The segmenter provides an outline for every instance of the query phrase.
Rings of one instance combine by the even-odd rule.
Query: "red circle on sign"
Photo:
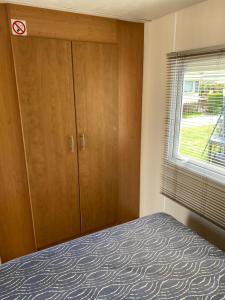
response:
[[[15,21],[14,21],[12,26],[13,30],[16,34],[21,35],[25,33],[26,29],[26,27],[24,23],[18,20],[17,20]]]

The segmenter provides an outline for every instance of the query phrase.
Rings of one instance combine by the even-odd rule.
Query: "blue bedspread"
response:
[[[0,299],[15,299],[19,300],[30,299],[89,299],[163,299],[167,300],[184,299],[225,299],[225,253],[213,246],[170,216],[163,213],[159,213],[89,235],[9,262],[0,266]]]

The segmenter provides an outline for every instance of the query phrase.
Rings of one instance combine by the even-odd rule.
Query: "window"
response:
[[[210,51],[199,53],[188,53],[171,54],[168,59],[169,65],[169,90],[166,144],[166,149],[164,161],[164,166],[162,190],[163,194],[175,200],[225,228],[225,51],[221,50]],[[218,212],[223,208],[223,212]]]
[[[171,113],[176,115],[176,122],[173,123],[170,130],[178,134],[174,138],[178,143],[172,143],[173,151],[172,159],[177,159],[184,162],[195,170],[195,165],[202,167],[203,171],[214,171],[212,175],[215,180],[216,173],[225,176],[225,62],[222,63],[218,57],[218,62],[210,57],[208,60],[205,58],[196,60],[194,59],[187,61],[179,71],[180,77],[177,82],[180,86],[176,87],[181,91],[180,95],[175,98],[174,112]],[[187,90],[193,93],[186,98]],[[198,86],[197,93],[195,93],[195,86],[198,81]]]
[[[195,93],[199,93],[199,86],[200,82],[198,81],[196,81],[195,84]]]
[[[184,81],[184,93],[192,93],[194,89],[194,81],[193,81],[188,80]]]

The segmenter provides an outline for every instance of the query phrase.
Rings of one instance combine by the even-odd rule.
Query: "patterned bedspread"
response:
[[[159,213],[108,229],[17,259],[5,264],[0,267],[0,299],[15,299],[19,300],[30,299],[54,299],[83,299],[87,300],[96,299],[180,299],[225,299],[225,253],[213,246],[170,216],[163,213]]]

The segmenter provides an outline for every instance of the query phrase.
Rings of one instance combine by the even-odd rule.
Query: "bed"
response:
[[[162,213],[152,215],[142,218],[83,237],[56,246],[27,256],[22,257],[4,264],[0,268],[0,300],[15,299],[19,300],[30,299],[40,300],[53,299],[157,299],[173,300],[178,299],[225,299],[225,253],[221,251],[203,239],[169,215]]]

